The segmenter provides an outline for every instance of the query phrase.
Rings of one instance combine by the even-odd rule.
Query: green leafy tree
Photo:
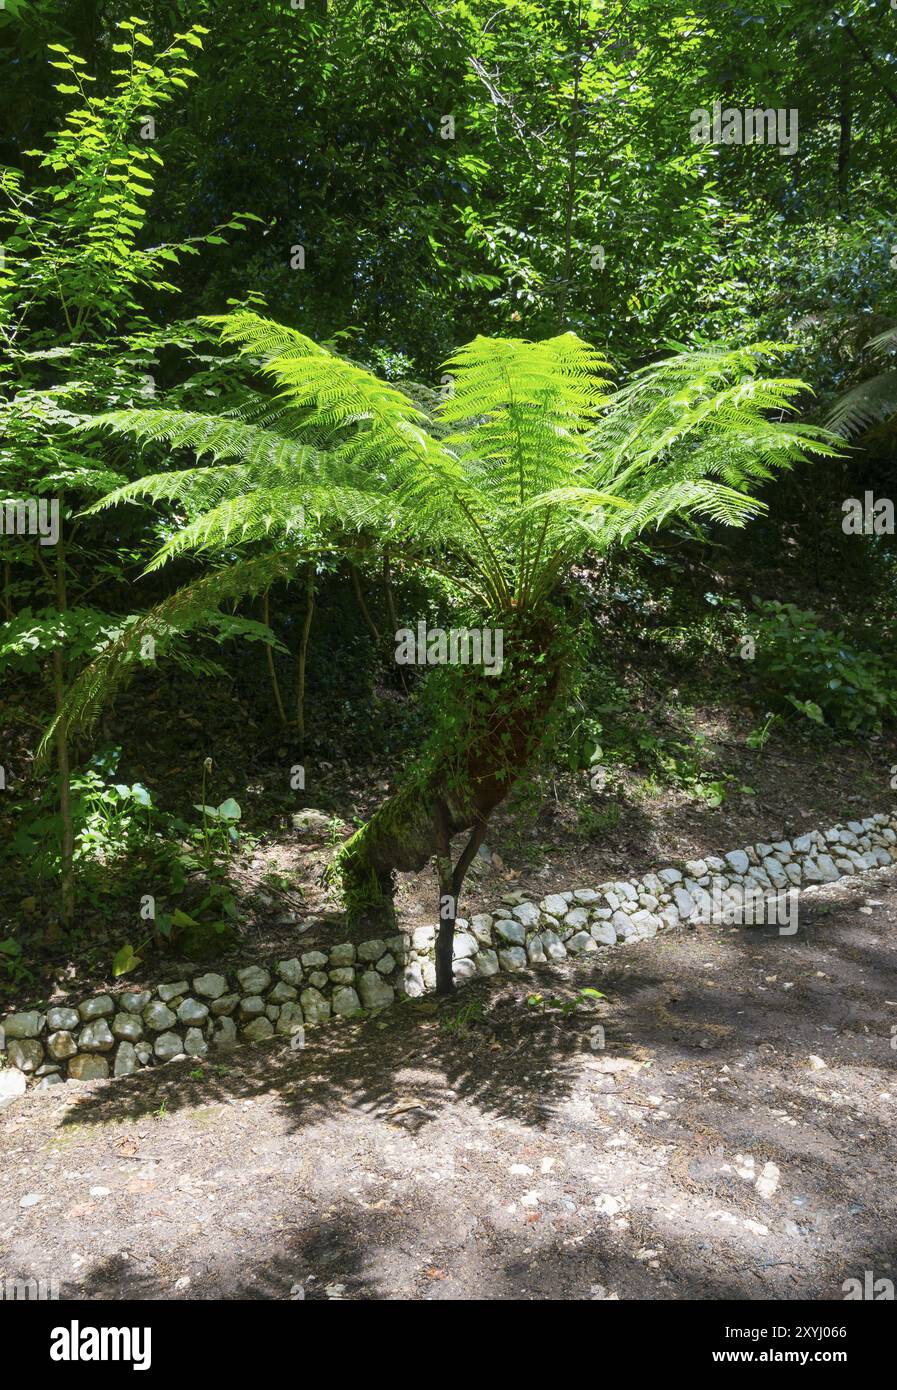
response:
[[[0,508],[8,520],[0,540],[5,624],[0,629],[0,667],[28,672],[49,665],[54,705],[61,708],[70,674],[121,628],[121,619],[87,601],[100,582],[121,580],[139,553],[139,538],[111,538],[75,520],[76,513],[129,475],[114,471],[72,435],[71,427],[100,407],[142,400],[153,391],[156,333],[140,299],[176,290],[166,277],[185,255],[198,253],[199,244],[222,242],[221,230],[173,244],[147,245],[147,205],[161,159],[153,145],[154,123],[164,105],[196,75],[188,63],[207,30],[195,25],[156,54],[143,22],[125,19],[117,25],[112,91],[101,94],[83,59],[59,43],[50,44],[51,66],[62,76],[55,89],[70,108],[45,149],[25,152],[38,161],[39,179],[29,187],[20,170],[0,167]],[[58,780],[61,921],[71,923],[75,907],[74,857],[76,832],[71,800],[71,751],[61,725],[55,743]],[[37,536],[29,522],[40,503],[58,508],[54,540]],[[244,220],[234,216],[226,226],[241,229]]]

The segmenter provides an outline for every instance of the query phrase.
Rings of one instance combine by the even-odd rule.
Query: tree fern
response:
[[[605,357],[570,332],[541,342],[475,338],[445,363],[452,389],[429,410],[355,363],[344,361],[301,334],[248,311],[208,321],[268,387],[231,414],[206,415],[163,409],[131,410],[99,416],[88,427],[213,462],[154,474],[113,490],[93,509],[143,502],[172,510],[175,529],[150,563],[154,569],[187,552],[242,558],[168,599],[101,660],[65,713],[76,723],[94,714],[104,690],[119,681],[141,632],[196,626],[223,596],[251,592],[261,576],[288,577],[309,553],[388,543],[406,562],[439,569],[464,586],[483,620],[536,611],[585,551],[604,553],[675,517],[701,517],[718,524],[742,526],[764,508],[753,489],[798,460],[837,454],[836,440],[824,430],[787,420],[805,387],[799,380],[762,373],[784,350],[774,345],[680,347],[612,390]]]

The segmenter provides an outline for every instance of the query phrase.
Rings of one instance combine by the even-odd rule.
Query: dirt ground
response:
[[[897,1278],[893,1217],[897,1095],[897,872],[889,868],[802,896],[798,935],[720,926],[683,930],[585,962],[476,984],[445,1004],[407,1003],[378,1016],[309,1033],[305,1050],[291,1052],[283,1040],[235,1051],[206,1064],[181,1063],[106,1084],[60,1086],[21,1098],[0,1111],[0,1277],[59,1278],[61,1297],[345,1299],[839,1299],[847,1277]],[[583,986],[603,991],[602,1003],[563,1012],[552,999],[572,1001]]]

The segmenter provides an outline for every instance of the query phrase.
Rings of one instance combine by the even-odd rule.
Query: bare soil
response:
[[[702,927],[548,970],[476,983],[445,1003],[409,1002],[372,1018],[309,1032],[306,1049],[292,1053],[280,1039],[202,1063],[179,1063],[118,1081],[33,1092],[0,1111],[0,1277],[58,1277],[63,1298],[550,1299],[840,1299],[848,1277],[897,1278],[893,1212],[897,1094],[897,871],[889,868],[813,890],[801,899],[800,931],[790,938],[760,929]],[[603,1002],[564,1013],[549,1000],[573,1001],[584,986],[603,991]]]

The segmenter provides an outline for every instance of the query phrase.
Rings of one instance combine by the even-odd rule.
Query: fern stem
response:
[[[285,727],[288,722],[276,670],[273,651],[270,644],[265,643],[267,663],[271,685],[281,724]],[[270,629],[270,611],[269,590],[265,590],[262,599],[262,620]]]

